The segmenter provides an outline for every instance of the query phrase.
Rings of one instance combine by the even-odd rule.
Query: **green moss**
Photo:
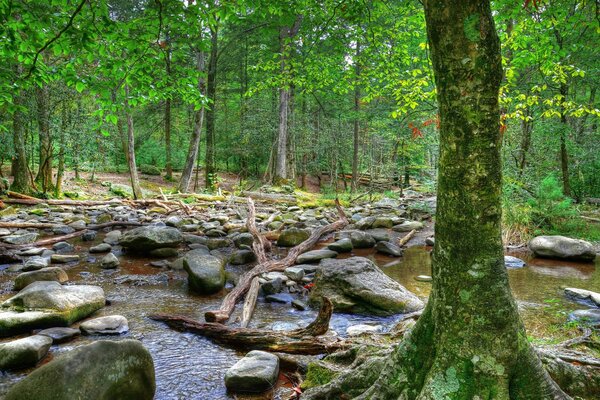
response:
[[[308,369],[306,377],[302,384],[301,388],[304,390],[314,387],[324,385],[328,383],[335,378],[339,374],[319,363],[310,363]]]

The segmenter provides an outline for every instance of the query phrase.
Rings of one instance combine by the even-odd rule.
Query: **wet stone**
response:
[[[344,238],[328,245],[327,248],[331,250],[335,251],[339,253],[345,252],[349,252],[353,250],[353,247],[352,242],[350,238]]]
[[[521,268],[525,266],[526,265],[525,261],[522,260],[516,257],[510,256],[504,256],[504,260],[506,268]]]
[[[276,384],[279,371],[279,359],[277,356],[267,352],[255,350],[250,352],[227,371],[225,375],[225,384],[228,390],[235,392],[259,393],[271,389]]]
[[[67,327],[56,327],[42,330],[36,334],[49,337],[53,340],[53,344],[58,344],[67,342],[71,340],[80,335],[80,331],[81,330]]]
[[[95,240],[97,236],[97,232],[92,230],[87,230],[82,236],[82,240],[85,241],[93,241]]]
[[[46,336],[35,335],[32,336],[3,343],[0,344],[0,370],[19,369],[25,368],[33,366],[45,356],[52,344],[52,339]]]
[[[104,269],[113,269],[117,268],[120,264],[120,262],[118,258],[113,253],[109,253],[103,257],[100,262],[100,267]]]
[[[402,249],[398,246],[392,243],[384,241],[383,241],[376,243],[375,250],[377,251],[384,254],[395,257],[399,257],[403,255]]]
[[[101,243],[97,245],[90,248],[89,251],[91,253],[103,253],[111,251],[112,247],[110,244],[106,243]]]
[[[291,295],[286,293],[279,293],[275,294],[272,294],[265,297],[266,302],[271,302],[285,304],[291,303],[294,299],[295,298]]]
[[[21,270],[25,272],[39,270],[48,266],[50,261],[46,258],[37,256],[35,256],[28,259]]]
[[[71,244],[63,241],[64,242],[59,242],[54,244],[52,247],[53,250],[59,254],[73,252],[75,247]]]
[[[79,255],[75,255],[57,254],[53,254],[51,257],[51,262],[54,263],[65,263],[78,262],[80,258],[79,259]]]
[[[129,331],[128,322],[126,318],[120,315],[112,315],[97,318],[86,321],[80,324],[80,329],[83,334],[88,335],[106,334],[113,335],[123,334]]]

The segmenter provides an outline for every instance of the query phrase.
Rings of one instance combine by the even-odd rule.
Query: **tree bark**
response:
[[[45,193],[53,189],[52,178],[52,158],[53,152],[50,129],[50,125],[48,105],[48,88],[46,84],[41,87],[36,87],[35,92],[37,111],[37,119],[39,131],[39,163],[37,175],[35,181],[41,185],[41,189]]]
[[[471,0],[424,0],[425,14],[440,115],[440,149],[435,236],[432,269],[432,290],[427,306],[414,328],[383,363],[370,365],[334,380],[324,388],[305,393],[302,400],[351,398],[364,399],[564,399],[568,398],[549,377],[528,341],[511,292],[504,263],[501,236],[501,168],[498,94],[502,75],[500,44],[495,29],[489,1]]]
[[[359,137],[360,121],[359,117],[361,93],[359,84],[360,74],[360,66],[359,62],[360,54],[360,43],[357,39],[356,45],[355,60],[354,59],[355,67],[355,79],[354,102],[354,112],[355,114],[353,124],[354,124],[353,135],[353,148],[352,171],[351,192],[356,192],[358,184],[359,150]]]
[[[135,141],[134,134],[133,117],[129,105],[129,86],[125,83],[125,99],[124,101],[127,125],[127,154],[130,177],[134,198],[139,199],[143,198],[142,191],[139,182],[135,156]]]
[[[171,136],[171,106],[172,104],[171,93],[169,92],[165,101],[164,117],[165,119],[164,123],[165,135],[165,150],[166,162],[165,167],[166,173],[165,178],[171,181],[173,172],[172,165],[172,159]],[[165,55],[165,72],[167,76],[168,84],[170,86],[171,64],[171,54],[170,49],[167,49]],[[168,45],[168,38],[167,40],[167,47]]]
[[[19,91],[14,97],[15,110],[13,114],[13,135],[14,155],[12,171],[14,178],[10,189],[17,192],[28,193],[32,191],[32,183],[28,167],[27,153],[25,145],[26,139],[24,128],[25,120],[24,114],[22,110],[25,101],[23,94]]]
[[[204,119],[205,109],[204,105],[194,113],[194,126],[192,135],[184,168],[182,172],[181,180],[179,184],[179,191],[183,193],[188,192],[191,181],[193,170],[198,157],[198,151]],[[203,51],[197,51],[197,71],[201,74],[203,74],[205,69],[205,59]],[[198,83],[198,89],[199,95],[204,96],[205,94],[205,82],[203,77],[200,77]]]
[[[563,192],[565,196],[571,196],[571,191],[569,173],[568,157],[568,153],[566,144],[567,136],[567,132],[569,128],[567,121],[566,111],[564,107],[561,107],[561,115],[560,122],[561,120],[560,135],[560,158],[562,175],[563,187]],[[563,102],[567,101],[568,88],[566,84],[561,84],[560,89],[560,93],[563,97]]]
[[[212,188],[215,178],[215,131],[216,109],[216,90],[218,47],[218,27],[216,24],[210,29],[211,35],[211,44],[208,64],[207,87],[207,96],[211,103],[206,113],[206,142],[205,165],[205,188]]]

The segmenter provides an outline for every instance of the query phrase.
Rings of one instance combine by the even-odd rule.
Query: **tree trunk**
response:
[[[41,189],[45,193],[52,190],[52,155],[53,151],[51,139],[48,105],[48,88],[45,84],[41,87],[36,87],[35,93],[37,108],[37,115],[39,131],[39,163],[37,175],[35,181],[41,185]]]
[[[365,363],[351,374],[332,381],[328,386],[303,395],[303,400],[351,398],[370,399],[564,399],[568,398],[549,377],[528,341],[511,292],[504,263],[501,236],[501,169],[498,95],[502,72],[499,40],[495,30],[489,1],[471,0],[425,0],[425,14],[440,115],[440,149],[435,236],[432,271],[432,291],[427,305],[416,325],[385,362]]]
[[[205,111],[205,107],[203,106],[194,113],[194,126],[192,135],[184,168],[182,172],[181,180],[178,188],[180,192],[184,193],[188,192],[194,167],[198,156],[198,152]],[[204,73],[205,67],[205,60],[203,51],[198,51],[197,56],[197,69],[200,74]],[[198,91],[200,95],[205,95],[205,85],[204,78],[200,77],[198,83]]]
[[[58,164],[55,189],[55,196],[57,197],[61,194],[62,190],[62,183],[64,174],[65,166],[65,145],[66,147],[65,137],[69,119],[67,115],[67,105],[63,104],[62,110],[61,121],[61,126],[59,134],[59,143]]]
[[[360,66],[359,62],[360,52],[360,43],[358,40],[356,44],[355,63],[355,79],[354,102],[354,112],[355,114],[354,119],[353,142],[352,176],[351,191],[354,192],[357,190],[358,181],[359,153],[359,136],[360,122],[359,118],[360,104],[360,97],[361,95],[359,83],[360,75]]]
[[[218,28],[215,24],[211,29],[211,45],[208,65],[207,86],[207,96],[211,103],[209,108],[206,112],[206,136],[205,171],[205,187],[210,188],[213,186],[215,177],[215,141],[216,97],[217,60],[218,54]]]
[[[32,183],[28,168],[27,153],[25,144],[26,138],[24,128],[25,119],[22,109],[25,100],[23,94],[19,92],[15,95],[14,100],[15,110],[13,116],[13,134],[14,156],[12,167],[12,171],[14,178],[11,187],[12,191],[23,193],[28,193],[32,191]]]
[[[130,177],[134,198],[135,199],[141,199],[143,196],[139,182],[135,156],[135,147],[134,132],[133,119],[129,105],[128,99],[129,95],[129,87],[126,83],[125,87],[125,99],[124,101],[127,125],[127,154]]]
[[[164,120],[165,138],[165,144],[166,166],[165,164],[166,173],[165,178],[171,181],[173,172],[172,165],[172,159],[171,136],[171,105],[172,101],[171,97],[171,93],[169,92],[165,101],[165,107],[164,114],[165,122]],[[171,54],[169,49],[167,49],[165,58],[167,79],[170,80],[171,68]],[[170,85],[170,81],[168,84]]]
[[[567,122],[566,111],[564,107],[561,107],[561,112],[560,143],[560,156],[562,176],[563,186],[563,192],[565,196],[571,196],[571,191],[569,175],[568,154],[566,144],[567,130],[568,132],[569,127]],[[563,102],[567,101],[568,88],[566,84],[561,84],[560,89],[560,93],[563,97]]]
[[[525,119],[521,121],[521,127],[522,133],[521,142],[518,155],[518,170],[519,176],[523,175],[526,166],[527,160],[527,154],[529,150],[531,143],[531,136],[533,128],[533,121],[528,120],[530,117],[530,110],[528,107],[525,111]]]

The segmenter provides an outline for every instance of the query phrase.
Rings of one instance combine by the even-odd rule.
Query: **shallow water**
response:
[[[156,400],[185,399],[220,399],[235,398],[226,393],[223,382],[225,371],[243,355],[215,344],[194,334],[176,332],[159,323],[148,319],[147,315],[159,312],[182,315],[201,320],[205,311],[217,307],[222,299],[222,295],[203,297],[191,294],[187,291],[186,274],[181,271],[165,271],[149,266],[150,259],[121,256],[121,267],[115,271],[104,271],[95,266],[93,257],[88,257],[87,248],[93,244],[78,242],[79,250],[84,261],[75,267],[65,267],[72,282],[102,285],[111,304],[98,312],[94,316],[117,314],[125,316],[129,321],[130,333],[120,336],[139,339],[152,354],[155,364],[157,384]],[[569,286],[600,291],[600,274],[596,265],[551,260],[531,259],[527,267],[509,271],[510,283],[516,298],[522,301],[542,304],[550,300],[567,310],[583,307],[563,298],[562,289]],[[413,247],[405,251],[404,257],[397,259],[374,254],[372,250],[358,250],[347,256],[356,255],[369,257],[380,266],[384,272],[418,295],[425,298],[429,293],[431,283],[419,282],[414,279],[417,275],[431,275],[429,250],[424,247]],[[274,322],[282,321],[304,325],[313,319],[317,312],[311,311],[300,312],[287,305],[268,303],[259,300],[251,325],[253,327],[269,328]],[[331,328],[343,336],[349,325],[360,323],[378,323],[389,329],[401,316],[385,318],[338,314],[334,314],[331,323]],[[125,274],[153,275],[162,274],[168,277],[169,281],[157,286],[133,286],[113,283],[114,279]],[[51,354],[44,362],[50,360],[52,356],[97,339],[99,337],[81,337],[69,343],[52,347]],[[16,381],[23,378],[29,371],[21,371],[16,373],[6,373],[0,376],[0,397]],[[5,271],[0,274],[0,300],[11,296],[10,287],[14,274],[9,274]],[[290,393],[285,389],[278,389],[274,398],[287,399]],[[250,267],[235,267],[238,273]],[[251,398],[255,399],[272,397],[256,396]],[[527,312],[524,317],[527,324]]]

